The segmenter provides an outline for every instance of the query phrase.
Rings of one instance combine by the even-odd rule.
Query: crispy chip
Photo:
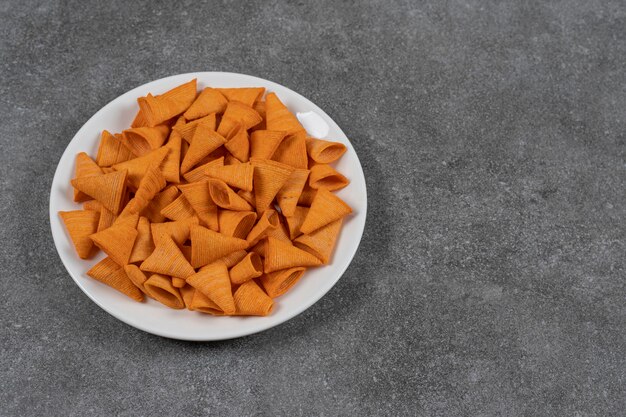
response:
[[[182,220],[196,215],[194,210],[183,194],[181,195],[175,200],[161,210],[161,214],[167,218],[173,220]]]
[[[140,269],[144,271],[148,271],[160,274],[185,278],[191,275],[195,272],[191,265],[187,261],[182,253],[172,238],[165,234],[161,234],[154,250],[152,254],[140,265]]]
[[[194,287],[196,290],[201,292],[215,303],[225,314],[230,315],[235,314],[235,308],[229,275],[226,265],[222,261],[217,261],[207,266],[195,274],[186,278],[187,283]]]
[[[207,167],[206,171],[205,171],[208,176],[222,181],[232,187],[248,191],[253,191],[253,180],[254,170],[253,166],[248,163],[243,163],[238,165],[221,166],[215,165]]]
[[[86,259],[89,257],[93,247],[93,243],[89,236],[93,234],[97,231],[100,213],[96,211],[84,210],[75,210],[77,211],[58,212],[63,221],[73,243],[77,253],[81,259]]]
[[[313,255],[294,246],[290,242],[286,242],[273,237],[267,237],[267,245],[265,249],[265,255],[264,272],[267,273],[289,268],[300,266],[316,266],[321,264],[321,261]]]
[[[191,263],[194,268],[202,267],[236,251],[246,249],[248,245],[245,240],[224,235],[198,225],[192,225],[190,228],[190,234],[192,246],[192,258]]]
[[[309,180],[309,184],[311,188],[316,189],[324,188],[330,191],[334,191],[346,187],[349,183],[348,179],[329,165],[325,164],[316,164],[311,169]]]
[[[246,237],[254,225],[257,217],[256,213],[252,211],[238,211],[220,210],[218,215],[219,223],[219,232],[228,236],[231,236],[242,239],[246,239]]]
[[[309,211],[300,229],[301,233],[308,234],[322,227],[351,213],[352,209],[342,200],[330,191],[322,188],[318,190],[313,201]]]
[[[273,160],[280,162],[298,169],[307,169],[308,165],[308,160],[305,136],[304,132],[287,136],[280,144],[272,156]]]
[[[122,132],[122,142],[135,156],[143,156],[162,146],[166,139],[169,133],[169,126],[162,124],[152,127],[141,127],[128,129]]]
[[[317,192],[317,190],[312,188],[307,184],[306,183],[300,195],[300,196],[298,200],[297,205],[310,207],[312,203]]]
[[[130,264],[124,266],[124,270],[126,274],[133,284],[143,292],[146,293],[144,286],[144,284],[147,279],[146,275],[136,265]]]
[[[81,152],[76,155],[75,164],[75,178],[86,177],[97,175],[101,175],[104,173],[99,166],[84,152]],[[84,193],[74,188],[74,202],[80,202],[85,201],[90,199],[90,197]]]
[[[333,142],[315,138],[307,137],[306,142],[308,156],[317,163],[327,164],[337,160],[348,150],[344,144],[337,142]]]
[[[180,114],[186,111],[196,98],[196,79],[172,89],[161,95],[155,97],[149,94],[145,97],[140,97],[138,101],[141,111],[146,122],[147,126],[155,126]]]
[[[220,258],[220,261],[224,262],[225,265],[229,268],[233,267],[235,265],[244,258],[247,254],[248,253],[244,250],[241,250],[237,251]]]
[[[247,315],[266,316],[271,313],[273,306],[273,300],[256,284],[254,280],[249,280],[241,285],[235,292],[234,296],[234,301],[237,315]]]
[[[254,208],[246,201],[234,192],[227,184],[220,180],[214,179],[209,179],[208,181],[211,198],[216,205],[224,209],[239,211],[249,211]]]
[[[286,182],[294,170],[292,167],[274,161],[251,158],[251,162],[254,167],[254,187],[256,206],[257,212],[261,213],[267,209],[271,204],[276,195]]]
[[[295,246],[312,254],[322,261],[324,265],[329,263],[342,225],[343,219],[339,219],[316,230],[309,234],[305,234],[300,236],[293,242]]]
[[[218,305],[200,291],[195,290],[191,301],[190,310],[196,311],[208,314],[222,316],[224,315],[224,312],[220,309]]]
[[[133,299],[140,302],[144,299],[143,293],[137,288],[126,274],[123,268],[110,258],[105,258],[90,269],[87,273],[87,275],[115,289]]]
[[[266,125],[268,130],[272,130],[288,132],[289,134],[298,133],[305,133],[305,130],[298,120],[295,115],[294,116],[273,92],[266,95]]]
[[[293,216],[299,199],[309,176],[309,171],[305,169],[295,169],[286,182],[276,195],[276,199],[283,215],[287,217]]]
[[[181,172],[185,173],[189,171],[204,158],[221,146],[226,142],[225,138],[209,128],[205,125],[199,124],[196,129],[190,146],[181,164]]]
[[[134,157],[131,151],[123,144],[121,140],[114,136],[106,130],[101,133],[101,138],[96,159],[97,164],[101,167],[109,167],[115,164],[126,161]]]
[[[261,259],[258,254],[252,252],[247,255],[229,271],[230,279],[233,284],[241,284],[251,279],[261,276],[263,271],[263,264]]]
[[[248,106],[252,106],[255,101],[261,98],[265,91],[264,87],[246,87],[242,88],[218,88],[217,90],[226,97],[227,101],[238,101]]]
[[[164,177],[167,181],[176,183],[180,182],[180,172],[181,152],[182,138],[179,132],[172,130],[168,140],[164,147],[165,148],[170,149],[160,166]],[[175,126],[177,126],[184,122],[184,118],[180,117]]]
[[[120,213],[122,199],[125,189],[127,175],[127,171],[121,171],[108,174],[98,175],[93,176],[76,178],[71,181],[72,185],[77,189],[100,202],[106,208],[114,214]]]
[[[137,230],[127,224],[119,223],[112,226],[104,230],[91,235],[90,236],[93,242],[109,256],[115,262],[122,266],[128,264],[135,240],[138,234]]]
[[[303,267],[295,267],[276,271],[271,273],[265,274],[259,279],[269,297],[275,298],[282,295],[295,285],[303,275],[306,269]]]
[[[265,130],[254,130],[250,137],[250,157],[261,159],[271,159],[277,149],[286,136],[286,132]]]
[[[251,191],[240,190],[236,193],[252,206],[256,206],[256,203],[254,193],[255,192]]]
[[[212,200],[209,193],[208,181],[200,181],[193,183],[179,186],[179,188],[195,212],[202,224],[215,231],[219,231],[218,214],[217,205]]]
[[[197,167],[190,171],[182,175],[187,182],[191,183],[201,181],[210,178],[206,174],[206,169],[212,166],[224,166],[224,157],[220,157]]]
[[[184,114],[184,117],[188,120],[194,120],[208,115],[214,113],[223,113],[229,100],[217,89],[206,87],[199,95],[193,103]]]
[[[185,285],[179,289],[181,295],[183,299],[185,306],[188,310],[192,310],[191,305],[196,289],[189,285]]]
[[[185,304],[179,290],[172,285],[172,281],[166,276],[159,274],[153,274],[145,281],[144,286],[146,293],[156,300],[169,307],[175,309],[185,309]]]
[[[131,200],[127,206],[128,210],[132,213],[140,213],[147,207],[149,203],[166,185],[166,180],[162,174],[160,169],[155,165],[150,166],[141,180],[134,198]]]

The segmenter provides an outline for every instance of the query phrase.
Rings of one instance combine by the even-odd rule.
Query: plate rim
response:
[[[200,71],[171,75],[147,82],[124,92],[107,103],[89,118],[76,132],[72,138],[67,144],[57,164],[50,188],[49,201],[49,224],[56,251],[65,269],[75,283],[88,298],[104,311],[127,325],[147,333],[175,340],[179,340],[203,342],[229,340],[256,334],[285,323],[307,310],[327,294],[338,282],[352,263],[361,243],[367,220],[367,209],[368,205],[367,188],[364,171],[357,153],[348,137],[337,123],[322,109],[306,97],[288,87],[266,79],[251,75],[241,73],[218,71]],[[318,295],[310,297],[303,303],[294,308],[281,320],[275,323],[271,322],[260,325],[252,330],[235,331],[227,335],[214,337],[187,335],[173,335],[159,328],[150,328],[139,322],[132,322],[124,315],[104,305],[83,286],[75,273],[61,254],[60,245],[60,235],[54,231],[53,216],[57,216],[57,212],[53,207],[53,192],[55,185],[61,181],[61,164],[74,140],[83,135],[91,121],[107,111],[118,102],[150,84],[162,83],[174,78],[190,77],[197,78],[204,75],[229,77],[243,76],[255,82],[260,82],[264,85],[276,86],[287,90],[301,100],[312,105],[324,116],[333,122],[341,134],[346,138],[348,147],[352,151],[361,174],[358,179],[362,182],[364,204],[363,208],[359,210],[362,217],[363,226],[358,230],[357,242],[349,256],[349,260],[338,273],[336,279],[332,280],[327,284],[327,288],[322,288]]]

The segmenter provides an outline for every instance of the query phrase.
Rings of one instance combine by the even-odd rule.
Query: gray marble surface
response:
[[[514,1],[348,2],[337,1],[252,3],[4,1],[0,1],[0,183],[0,293],[0,414],[10,416],[51,415],[234,415],[604,416],[625,414],[626,404],[625,214],[626,146],[626,3],[619,1],[518,2]],[[64,148],[81,125],[104,104],[135,86],[173,73],[216,70],[253,74],[292,87],[327,111],[350,137],[362,161],[370,196],[367,226],[359,252],[341,280],[320,302],[293,320],[261,334],[221,343],[187,343],[151,336],[119,322],[91,302],[71,280],[56,254],[48,224],[48,196],[53,173]]]

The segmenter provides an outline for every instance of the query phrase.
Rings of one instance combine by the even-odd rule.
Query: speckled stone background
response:
[[[624,415],[626,407],[626,244],[626,4],[622,1],[514,1],[348,2],[336,1],[251,3],[7,1],[0,1],[0,243],[0,414],[10,416],[51,415],[236,415],[601,416]],[[70,279],[56,254],[48,224],[48,196],[53,173],[65,146],[82,124],[104,104],[137,85],[178,72],[218,70],[253,74],[292,87],[325,109],[350,137],[362,161],[368,184],[369,216],[360,250],[343,278],[319,303],[289,322],[258,335],[221,343],[185,343],[149,335],[119,322],[91,302]]]

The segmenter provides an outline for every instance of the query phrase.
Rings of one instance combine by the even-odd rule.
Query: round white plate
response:
[[[365,179],[360,162],[352,145],[337,124],[322,110],[309,100],[286,87],[260,78],[242,74],[219,72],[199,72],[171,76],[142,85],[122,95],[106,105],[85,123],[68,145],[59,162],[53,181],[50,196],[50,221],[53,238],[59,255],[69,274],[86,295],[107,312],[125,323],[150,333],[176,339],[201,341],[220,340],[244,336],[265,330],[287,321],[308,308],[328,292],[344,273],[357,251],[365,225],[367,204]],[[86,272],[103,257],[102,253],[94,259],[83,260],[78,257],[57,211],[80,210],[82,205],[73,202],[70,181],[73,177],[75,155],[83,151],[95,158],[101,131],[106,129],[112,132],[120,132],[129,126],[138,109],[136,99],[149,93],[159,94],[197,77],[199,89],[209,86],[216,87],[265,87],[268,92],[275,92],[292,112],[316,112],[328,125],[327,139],[344,143],[348,150],[336,165],[337,169],[351,180],[350,185],[337,193],[355,212],[345,220],[330,265],[309,269],[298,283],[286,294],[276,299],[273,312],[268,317],[216,317],[186,310],[172,310],[151,299],[143,303],[138,303],[113,289],[87,276]]]

